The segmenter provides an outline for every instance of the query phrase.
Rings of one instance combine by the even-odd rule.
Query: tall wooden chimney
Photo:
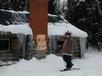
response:
[[[33,31],[33,37],[37,44],[38,50],[43,50],[43,48],[40,48],[45,45],[46,45],[48,36],[47,34],[48,34],[47,30],[48,26],[47,28],[48,22],[48,0],[29,0],[29,10],[30,14],[29,19],[30,25]],[[46,43],[44,41],[45,39]],[[41,40],[43,41],[40,41]]]

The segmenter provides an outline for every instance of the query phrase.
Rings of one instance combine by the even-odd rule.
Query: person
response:
[[[64,60],[66,64],[66,68],[62,71],[70,70],[71,70],[71,69],[73,65],[72,60],[71,62],[72,58],[71,60],[72,54],[72,46],[71,33],[67,33],[69,32],[65,33],[65,36],[66,38],[63,45],[62,52],[63,60]]]

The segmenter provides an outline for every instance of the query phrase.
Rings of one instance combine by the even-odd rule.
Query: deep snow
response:
[[[52,54],[48,55],[45,59],[38,60],[35,58],[32,59],[28,61],[24,60],[21,60],[15,64],[14,64],[10,66],[6,66],[0,67],[0,76],[101,76],[102,74],[102,52],[88,52],[84,55],[86,56],[82,59],[73,59],[72,61],[74,64],[73,68],[74,67],[80,68],[80,70],[75,70],[63,72],[61,72],[58,70],[65,68],[65,63],[63,61],[62,57],[57,56]]]

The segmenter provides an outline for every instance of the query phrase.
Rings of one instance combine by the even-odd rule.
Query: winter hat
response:
[[[68,32],[65,32],[64,36],[67,36],[65,37],[70,36],[71,36],[71,32],[67,31]]]

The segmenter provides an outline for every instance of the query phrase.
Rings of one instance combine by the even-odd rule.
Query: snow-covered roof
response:
[[[32,29],[30,27],[28,23],[24,23],[26,24],[14,25],[7,25],[9,26],[1,25],[0,23],[0,31],[9,32],[18,34],[16,33],[22,33],[26,35],[31,34],[29,35],[34,35],[32,33]]]
[[[4,11],[4,15],[5,16],[3,21],[1,21],[1,23],[4,21],[6,21],[9,25],[5,25],[6,23],[4,22],[5,24],[0,24],[0,31],[4,31],[4,32],[11,32],[11,33],[22,33],[26,35],[30,34],[30,35],[34,35],[32,34],[32,31],[29,25],[29,23],[26,22],[26,19],[24,19],[25,21],[22,20],[23,18],[21,15],[18,15],[18,14],[24,14],[25,15],[25,14],[29,14],[29,12],[28,11],[14,11],[14,10],[4,10],[4,9],[0,9],[0,11]],[[13,20],[12,20],[12,18],[10,18],[11,16],[8,16],[7,18],[5,14],[5,12],[10,12],[12,14],[12,13],[15,13],[13,14],[14,17],[13,17]],[[13,21],[12,23],[8,21]],[[16,18],[15,17],[17,17],[18,19],[16,20]],[[21,17],[21,18],[18,18],[18,17]],[[14,23],[17,23],[17,24],[14,24]],[[1,15],[3,15],[2,13]],[[8,15],[10,15],[8,14]],[[25,16],[24,17],[25,18]],[[6,20],[6,19],[8,19]],[[19,20],[19,19],[21,19]],[[3,12],[2,12],[3,13]],[[16,14],[17,14],[17,15]],[[2,18],[2,17],[1,18]],[[15,18],[15,19],[14,19]],[[14,21],[13,21],[14,20]]]
[[[48,22],[48,36],[60,35],[64,35],[66,31],[67,33],[67,31],[71,32],[72,36],[75,37],[87,37],[88,35],[85,31],[81,30],[78,28],[67,22],[60,22],[54,23]],[[56,17],[54,16],[56,15],[51,15],[47,14],[50,16]]]
[[[25,10],[24,11],[20,11],[8,10],[0,9],[2,11],[4,11],[14,13],[18,13],[25,14],[29,14],[29,12]]]

